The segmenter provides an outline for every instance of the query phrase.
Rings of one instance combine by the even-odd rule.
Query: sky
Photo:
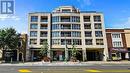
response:
[[[130,0],[15,0],[15,14],[11,16],[5,15],[0,14],[0,28],[4,28],[11,27],[15,28],[19,33],[27,33],[28,31],[28,13],[33,12],[51,12],[56,8],[60,6],[64,6],[68,5],[71,6],[71,5],[76,7],[77,8],[81,11],[93,11],[102,12],[104,15],[105,27],[108,28],[130,28]]]

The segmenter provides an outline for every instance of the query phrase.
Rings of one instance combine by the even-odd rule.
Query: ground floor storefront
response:
[[[25,61],[26,55],[25,53],[21,52],[18,50],[3,50],[2,53],[2,60],[5,62],[14,62],[12,61],[17,62],[15,61],[21,62]]]
[[[84,50],[80,48],[77,50],[76,57],[78,61],[103,61],[104,56],[105,58],[104,51],[103,49],[97,50],[99,49],[90,49],[92,50],[88,49]],[[56,49],[54,48],[50,50],[48,54],[50,54],[48,56],[50,57],[52,61],[70,61],[70,60],[72,56],[72,50],[70,49],[66,50],[63,48],[58,48]],[[33,61],[41,61],[42,58],[41,57],[39,52],[41,51],[39,50],[30,50],[30,60]]]
[[[117,60],[128,60],[130,58],[130,54],[127,49],[119,48],[112,48],[109,52],[109,53],[111,60],[114,60],[112,61]]]

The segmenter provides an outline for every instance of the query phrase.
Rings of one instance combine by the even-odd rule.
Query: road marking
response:
[[[90,73],[98,72],[103,73],[104,72],[117,73],[117,72],[121,73],[130,72],[130,70],[101,70],[92,69],[88,70],[84,70],[87,72],[92,72]]]
[[[85,70],[88,72],[103,72],[101,71],[92,69],[90,70]]]
[[[33,72],[27,69],[21,69],[17,71],[20,71],[18,72],[24,73]]]

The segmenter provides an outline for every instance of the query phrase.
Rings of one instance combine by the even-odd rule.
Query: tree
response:
[[[77,60],[76,56],[77,56],[78,53],[80,53],[77,49],[75,45],[76,44],[72,44],[71,55],[71,60],[72,62],[76,62]]]
[[[49,46],[47,42],[48,41],[44,41],[42,46],[41,47],[40,52],[39,52],[41,56],[44,61],[48,61],[49,57],[48,59],[47,54],[49,53],[48,50]]]
[[[14,28],[6,28],[4,29],[0,29],[0,49],[5,50],[10,50],[10,51],[18,49],[19,35]]]

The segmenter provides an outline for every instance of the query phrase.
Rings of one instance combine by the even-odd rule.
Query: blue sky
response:
[[[13,16],[1,15],[0,13],[0,28],[12,27],[16,29],[17,31],[22,33],[27,32],[28,24],[27,18],[28,20],[27,16],[29,12],[50,12],[54,9],[59,6],[68,5],[72,5],[80,9],[80,11],[95,11],[102,12],[104,13],[105,21],[105,27],[108,28],[130,28],[130,0],[15,0],[15,14]]]

